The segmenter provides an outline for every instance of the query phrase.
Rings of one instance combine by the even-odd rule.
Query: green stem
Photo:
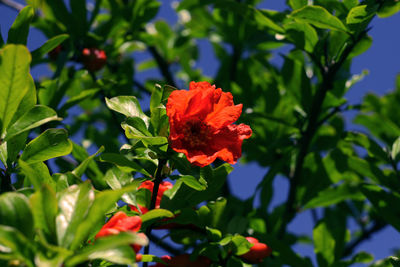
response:
[[[162,170],[165,165],[168,161],[165,159],[159,159],[158,165],[155,176],[154,185],[151,200],[149,211],[155,209],[158,192],[160,184],[164,178],[162,174]],[[146,230],[145,232],[146,236],[150,236],[151,234],[152,229],[152,225],[150,225]],[[149,254],[150,248],[150,244],[148,244],[144,249],[144,254]],[[148,267],[148,263],[144,261],[143,266],[144,267]]]

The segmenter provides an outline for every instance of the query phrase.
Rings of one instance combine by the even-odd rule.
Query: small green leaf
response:
[[[294,10],[299,9],[305,6],[306,6],[308,1],[306,0],[288,0],[287,2],[290,7]]]
[[[56,225],[58,244],[63,247],[69,248],[77,235],[77,230],[80,225],[86,218],[89,210],[95,198],[92,186],[88,181],[80,185],[74,185],[68,188],[60,194],[58,204],[59,210],[58,214],[56,218]]]
[[[119,167],[122,170],[126,172],[139,172],[149,177],[151,177],[151,176],[145,169],[135,162],[130,160],[124,156],[119,154],[113,153],[105,153],[100,156],[100,160],[108,162],[113,163]]]
[[[400,2],[397,0],[385,0],[382,5],[378,11],[378,16],[382,18],[386,18],[391,16],[399,12],[400,10]]]
[[[57,113],[52,109],[46,106],[37,105],[30,110],[22,116],[14,123],[8,128],[5,140],[8,140],[13,137],[23,132],[28,131],[46,123],[50,121],[58,120],[62,119],[57,117]]]
[[[108,185],[114,190],[120,189],[129,184],[129,185],[133,185],[134,184],[138,186],[139,185],[141,180],[139,179],[133,179],[132,175],[128,173],[124,172],[117,167],[113,167],[107,171],[104,177],[105,180]],[[121,197],[123,201],[127,203],[132,205],[136,205],[136,199],[135,194],[129,192],[127,193],[126,193]]]
[[[389,258],[390,262],[391,263],[393,267],[400,267],[400,259],[396,257],[393,257],[393,256]]]
[[[9,226],[4,225],[0,225],[0,240],[1,248],[2,252],[7,252],[0,255],[4,256],[6,260],[8,254],[9,260],[19,260],[23,262],[26,266],[30,267],[34,267],[33,261],[34,255],[34,248],[31,241],[26,238],[21,232],[14,228]]]
[[[286,33],[285,34],[289,40],[290,40],[295,43],[296,46],[308,52],[312,53],[318,41],[318,35],[315,29],[307,23],[303,22],[296,22],[294,23],[290,23],[285,25],[285,29]]]
[[[62,114],[72,107],[87,99],[93,98],[100,90],[101,89],[96,88],[94,89],[89,89],[81,91],[79,94],[72,97],[68,99],[62,107],[58,109],[59,113]]]
[[[320,266],[329,266],[333,263],[335,258],[334,251],[335,245],[335,241],[327,226],[324,222],[320,222],[313,230],[314,247],[314,251],[317,255],[317,259]]]
[[[73,256],[66,261],[65,266],[75,266],[88,260],[101,259],[112,262],[118,264],[131,265],[135,263],[135,254],[133,249],[128,245],[133,244],[137,244],[141,246],[147,245],[148,241],[143,237],[131,232],[120,232],[120,234],[103,237],[96,240],[93,245],[87,246],[78,252]]]
[[[34,11],[33,7],[29,6],[27,6],[21,10],[13,24],[10,29],[8,33],[8,38],[7,43],[9,44],[13,43],[14,44],[21,44],[26,45],[29,31],[29,27],[32,20],[34,16]]]
[[[326,29],[337,30],[347,32],[345,25],[336,17],[330,13],[324,8],[320,6],[312,6],[310,5],[294,11],[289,16],[297,20],[309,23],[319,28]]]
[[[48,53],[54,49],[59,45],[69,38],[69,35],[67,34],[60,34],[48,40],[40,47],[33,51],[32,52],[32,64],[33,64],[42,58]]]
[[[185,175],[178,178],[180,179],[187,185],[192,188],[198,191],[202,191],[206,189],[207,189],[207,185],[206,181],[205,184],[200,183],[195,177],[189,175]]]
[[[153,222],[158,221],[164,218],[170,218],[174,217],[174,215],[171,211],[163,209],[155,209],[151,210],[141,216],[142,222],[144,224],[148,224]]]
[[[262,10],[255,9],[251,10],[254,12],[254,18],[255,20],[258,24],[259,25],[269,28],[275,31],[275,32],[282,33],[284,32],[284,29],[277,24],[271,19],[266,16],[262,11]]]
[[[250,249],[253,245],[249,242],[247,240],[245,237],[238,235],[234,235],[236,236],[233,236],[231,241],[233,246],[233,253],[236,255],[242,255],[249,251]]]
[[[360,26],[363,25],[373,18],[377,9],[377,5],[370,6],[364,5],[360,5],[351,9],[347,16],[346,21],[347,25],[353,30],[356,30],[366,28]]]
[[[28,200],[26,196],[20,193],[12,192],[8,192],[0,195],[0,225],[7,225],[16,228],[28,238],[33,238],[33,218],[30,205]]]
[[[398,162],[400,159],[400,136],[399,139],[398,137],[394,143],[393,143],[391,151],[391,158],[396,162]]]
[[[41,185],[46,184],[55,189],[56,185],[56,184],[50,175],[47,166],[42,162],[38,162],[30,164],[26,163],[21,158],[18,162],[19,166],[20,167],[23,174],[28,178],[30,182],[36,190],[38,190],[43,186]]]
[[[77,167],[71,172],[74,174],[79,177],[80,177],[83,175],[89,164],[96,156],[104,151],[104,146],[101,146],[98,151],[94,154],[90,156],[81,162],[78,167]]]
[[[17,109],[21,101],[27,92],[28,91],[30,75],[29,74],[29,66],[31,61],[31,57],[27,48],[21,45],[6,45],[0,52],[0,124],[1,134],[3,134],[7,128]]]
[[[141,108],[138,100],[133,96],[118,96],[110,99],[106,98],[106,103],[109,108],[115,111],[123,114],[128,117],[138,117],[142,119],[148,127],[149,119],[143,112]]]
[[[53,158],[63,156],[69,154],[72,150],[72,142],[68,139],[68,135],[66,130],[62,129],[48,129],[43,133],[39,136],[28,143],[21,156],[21,160],[25,161],[27,163],[32,163],[44,161]]]

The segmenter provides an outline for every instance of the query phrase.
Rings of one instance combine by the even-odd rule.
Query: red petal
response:
[[[140,217],[138,216],[131,216],[133,217],[128,217],[122,220],[118,221],[118,222],[115,226],[116,229],[120,229],[120,231],[132,231],[136,232],[140,230],[141,224],[142,222]]]

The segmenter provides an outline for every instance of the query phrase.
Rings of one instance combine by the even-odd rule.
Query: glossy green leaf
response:
[[[32,60],[33,64],[37,61],[43,58],[46,54],[50,52],[57,47],[57,46],[62,44],[65,40],[69,38],[69,35],[67,34],[62,34],[55,36],[48,40],[40,47],[32,51]]]
[[[400,2],[396,0],[385,0],[382,5],[378,11],[378,16],[382,18],[386,18],[392,16],[400,11]]]
[[[396,162],[398,162],[400,159],[400,137],[398,138],[397,138],[395,142],[393,144],[391,150],[391,158]]]
[[[84,220],[77,224],[74,233],[75,234],[74,239],[71,245],[71,249],[75,250],[81,246],[83,242],[86,242],[90,234],[93,234],[93,231],[96,230],[96,226],[104,224],[106,214],[109,213],[112,208],[114,208],[117,202],[123,194],[130,192],[135,191],[139,183],[135,183],[133,184],[118,190],[106,190],[102,191],[95,196],[94,202],[92,198],[89,203],[93,203],[91,206],[89,204],[86,208]],[[78,207],[81,204],[77,203]],[[93,197],[91,192],[91,198]],[[80,211],[82,209],[79,207]]]
[[[304,209],[314,208],[319,207],[325,207],[329,206],[334,205],[340,202],[351,199],[354,200],[362,201],[364,198],[363,194],[359,191],[357,187],[351,185],[346,183],[343,184],[336,187],[330,187],[324,190],[319,192],[317,196],[310,200],[304,207]]]
[[[94,158],[95,157],[104,151],[104,147],[102,146],[101,146],[98,151],[94,154],[90,156],[81,162],[78,167],[77,167],[71,172],[74,174],[79,177],[81,177],[84,173],[88,166],[92,161]]]
[[[238,235],[234,235],[236,236],[233,236],[231,241],[232,243],[233,253],[236,255],[242,255],[248,252],[253,245],[249,242],[247,240],[245,237]]]
[[[22,172],[29,181],[34,187],[38,191],[44,183],[48,185],[54,189],[56,185],[54,181],[50,175],[47,166],[42,162],[38,162],[30,164],[27,163],[20,159],[18,162]]]
[[[12,138],[8,141],[0,144],[0,160],[3,162],[4,166],[11,167],[17,159],[18,156],[20,152],[25,146],[27,137],[28,137],[28,133],[23,133],[21,134],[16,136]]]
[[[347,25],[353,30],[356,30],[365,28],[365,23],[368,23],[369,20],[373,18],[378,7],[374,5],[370,6],[364,5],[360,5],[351,9],[347,16],[346,21]]]
[[[120,189],[129,184],[135,184],[139,185],[140,181],[139,179],[133,179],[132,175],[129,173],[124,172],[118,168],[117,167],[113,167],[107,171],[104,177],[104,178],[106,182],[111,188],[115,190]],[[136,199],[135,194],[134,194],[130,192],[123,194],[121,198],[125,202],[132,205],[136,205]]]
[[[277,24],[271,19],[266,16],[262,11],[263,10],[253,9],[254,14],[254,18],[256,22],[260,25],[271,29],[279,33],[283,33],[284,31],[284,29]]]
[[[86,217],[93,202],[95,197],[93,191],[92,186],[88,181],[80,185],[73,185],[61,193],[58,197],[59,201],[58,202],[59,211],[56,218],[56,227],[58,244],[63,247],[69,248],[76,237],[78,228],[87,217]]]
[[[43,133],[39,136],[28,143],[21,156],[21,160],[25,161],[27,163],[34,163],[44,161],[49,159],[66,155],[70,153],[72,149],[72,144],[68,137],[67,131],[63,129],[48,129]]]
[[[199,180],[192,176],[188,175],[184,175],[179,178],[180,179],[188,186],[198,191],[202,191],[206,189],[207,189],[207,184],[204,180],[204,183],[201,183]]]
[[[122,155],[114,153],[104,153],[100,156],[100,160],[108,162],[113,163],[126,172],[139,172],[145,175],[150,177],[151,176],[145,169],[135,162],[129,159]]]
[[[21,117],[14,123],[8,128],[5,140],[7,140],[23,132],[28,131],[46,123],[50,121],[59,120],[61,119],[57,117],[57,113],[52,109],[46,106],[37,105],[30,110]]]
[[[0,195],[0,225],[7,225],[16,228],[28,238],[33,238],[33,219],[30,205],[28,200],[26,196],[20,193],[12,192],[8,192]]]
[[[34,107],[35,107],[37,100],[35,83],[31,75],[29,75],[28,84],[28,89],[26,93],[22,99],[10,123],[10,125],[12,125],[26,113]]]
[[[35,223],[35,228],[42,230],[47,239],[47,241],[53,244],[57,244],[56,235],[56,218],[58,211],[58,204],[55,191],[50,187],[48,185],[44,184],[35,194],[31,196],[30,201],[31,205]]]
[[[316,30],[311,26],[307,23],[303,22],[297,22],[293,23],[290,23],[285,25],[285,34],[289,40],[290,40],[295,43],[296,46],[308,52],[312,53],[318,41],[318,36]]]
[[[306,0],[288,0],[287,2],[290,7],[294,10],[299,9],[307,5],[308,1]]]
[[[136,244],[144,246],[148,243],[147,239],[130,232],[120,232],[119,234],[115,235],[108,236],[97,239],[93,244],[84,248],[77,253],[66,261],[65,266],[75,266],[86,261],[91,260],[98,259],[102,259],[118,264],[126,264],[130,265],[135,263],[135,254],[130,244]]]
[[[13,24],[10,29],[8,33],[8,38],[7,43],[10,44],[21,44],[26,45],[29,31],[30,24],[34,16],[34,8],[30,6],[27,6],[21,10]]]
[[[157,208],[159,209],[154,209],[149,211],[141,216],[142,221],[143,225],[155,222],[156,221],[158,221],[164,218],[170,218],[174,217],[174,215],[171,211],[163,209]]]
[[[317,255],[317,259],[320,266],[330,266],[334,261],[335,257],[334,252],[335,244],[335,240],[328,228],[325,222],[320,222],[313,230],[314,247],[314,251]]]
[[[348,32],[345,26],[338,18],[331,14],[324,8],[320,6],[306,6],[302,8],[294,11],[289,16],[297,20],[312,24],[316,27],[324,29],[339,30],[339,31]]]
[[[8,126],[21,101],[28,90],[29,80],[29,68],[31,57],[27,48],[21,45],[6,45],[0,52],[0,120],[1,126],[0,124],[1,133],[3,133]]]
[[[149,118],[144,114],[136,97],[132,96],[119,96],[110,99],[106,98],[106,103],[108,107],[109,108],[115,111],[123,114],[128,117],[137,117],[141,118],[148,126],[149,120]]]

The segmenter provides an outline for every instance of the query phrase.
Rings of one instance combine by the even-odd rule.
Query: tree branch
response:
[[[149,46],[148,49],[149,51],[152,55],[154,59],[155,59],[161,73],[164,77],[167,83],[172,86],[174,87],[178,87],[177,86],[171,73],[169,67],[169,65],[165,60],[159,53],[155,47],[153,46]]]

